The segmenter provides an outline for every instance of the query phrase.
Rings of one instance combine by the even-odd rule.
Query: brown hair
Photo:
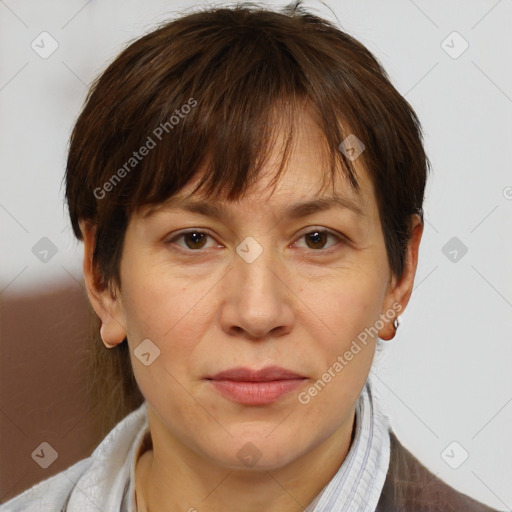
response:
[[[103,286],[120,285],[119,266],[125,232],[131,214],[142,206],[162,204],[190,182],[201,165],[208,163],[208,171],[193,193],[201,189],[205,196],[235,201],[255,182],[282,124],[290,129],[275,182],[286,164],[298,111],[307,104],[325,136],[325,153],[330,159],[331,182],[340,168],[355,191],[360,191],[352,162],[338,147],[351,132],[366,145],[360,157],[374,185],[390,269],[399,278],[403,273],[411,214],[418,213],[423,221],[422,205],[429,162],[423,147],[420,122],[412,108],[391,83],[380,63],[363,45],[329,21],[306,11],[299,0],[277,11],[253,3],[196,10],[164,24],[130,44],[93,83],[71,136],[66,173],[66,196],[74,235],[82,241],[78,219],[88,219],[97,226],[93,263]],[[92,311],[91,396],[101,412],[104,433],[144,400],[133,377],[127,342],[107,351],[100,341],[98,319]]]

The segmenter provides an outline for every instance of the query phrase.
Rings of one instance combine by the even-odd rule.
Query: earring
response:
[[[108,343],[104,340],[103,329],[104,331],[104,325],[102,324],[100,328],[100,336],[102,341],[106,348],[110,349],[116,346],[115,344],[113,345],[112,345]]]
[[[394,320],[393,322],[393,326],[395,331],[396,332],[400,324],[399,317],[398,315]]]

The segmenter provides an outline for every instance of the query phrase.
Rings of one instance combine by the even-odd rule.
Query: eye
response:
[[[179,233],[170,239],[165,242],[168,244],[174,244],[178,246],[180,248],[185,250],[189,249],[190,250],[200,249],[204,248],[206,239],[211,236],[209,234],[203,231],[197,230],[192,230],[188,231]],[[176,244],[175,241],[182,238],[185,240],[186,248]]]
[[[305,239],[307,247],[308,248],[318,252],[323,249],[324,253],[337,244],[333,244],[325,249],[324,246],[328,238],[331,237],[343,243],[345,241],[345,237],[340,234],[335,233],[329,230],[319,228],[315,228],[312,230],[302,234],[298,239]]]

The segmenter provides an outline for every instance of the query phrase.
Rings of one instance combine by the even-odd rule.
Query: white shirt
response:
[[[146,401],[139,408],[129,414],[113,428],[88,458],[79,461],[65,470],[37,484],[0,506],[0,512],[107,512],[136,512],[134,483],[135,465],[145,437],[149,432]],[[389,465],[390,453],[389,420],[379,406],[372,391],[372,379],[368,378],[356,405],[355,417],[356,427],[354,438],[348,453],[337,473],[308,506],[304,512],[374,512],[381,494]]]

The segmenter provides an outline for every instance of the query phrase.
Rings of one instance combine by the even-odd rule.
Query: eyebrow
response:
[[[295,219],[334,208],[347,209],[352,211],[362,217],[366,216],[366,212],[360,201],[339,195],[323,197],[301,202],[294,203],[281,210],[281,214],[285,217]],[[177,208],[183,210],[219,219],[226,217],[226,207],[221,203],[194,199],[176,200],[176,198],[172,198],[164,203],[150,208],[143,216],[145,218],[149,217],[157,211]]]

